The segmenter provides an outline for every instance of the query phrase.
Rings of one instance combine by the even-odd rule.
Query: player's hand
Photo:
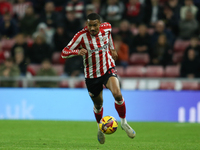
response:
[[[79,49],[78,55],[84,56],[87,52],[87,50],[83,48],[80,50]]]
[[[116,50],[111,50],[111,53],[112,57],[114,60],[115,62],[118,58],[118,55]]]

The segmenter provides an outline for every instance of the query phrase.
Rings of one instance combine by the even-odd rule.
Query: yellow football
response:
[[[104,117],[100,120],[99,127],[102,132],[106,134],[110,134],[114,133],[117,129],[118,127],[118,123],[116,119],[114,117],[110,116],[106,116]]]

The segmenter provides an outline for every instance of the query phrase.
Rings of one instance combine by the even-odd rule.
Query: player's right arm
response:
[[[87,52],[87,50],[83,48],[79,50],[80,49],[74,50],[70,50],[65,47],[62,51],[61,56],[63,58],[69,58],[79,55],[84,56]]]
[[[79,50],[79,49],[81,45],[82,40],[82,36],[81,31],[77,33],[69,43],[62,51],[61,56],[63,58],[70,58],[78,55],[82,55],[82,56],[86,54],[87,52],[87,50],[83,49],[83,48]]]

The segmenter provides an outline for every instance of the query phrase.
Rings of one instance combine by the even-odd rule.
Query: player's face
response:
[[[100,25],[100,21],[97,19],[95,20],[87,20],[87,26],[89,31],[91,35],[96,36],[94,35],[98,34]]]

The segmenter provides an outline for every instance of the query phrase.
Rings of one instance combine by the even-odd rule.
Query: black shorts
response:
[[[96,78],[86,78],[85,80],[86,84],[89,94],[91,97],[95,97],[98,96],[103,89],[103,84],[106,87],[107,82],[110,77],[112,76],[117,77],[116,71],[114,67],[112,68],[110,68],[103,76]]]

